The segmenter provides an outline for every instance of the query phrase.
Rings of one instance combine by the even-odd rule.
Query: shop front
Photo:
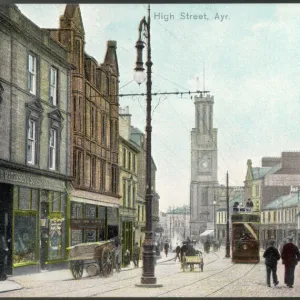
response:
[[[37,272],[52,265],[63,264],[66,262],[67,226],[65,220],[67,209],[67,195],[64,181],[44,176],[39,176],[21,171],[0,167],[0,216],[1,232],[5,237],[9,251],[5,266],[7,274],[17,275],[32,272]]]
[[[87,243],[99,241],[103,241],[108,240],[119,235],[119,217],[118,206],[106,203],[94,201],[86,199],[75,197],[71,197],[71,221],[70,225],[71,231],[71,245],[74,245],[82,243]]]

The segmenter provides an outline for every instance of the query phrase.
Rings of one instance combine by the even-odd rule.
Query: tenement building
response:
[[[72,66],[69,62],[69,52],[63,45],[55,41],[46,30],[40,28],[24,16],[16,5],[0,5],[0,91],[1,95],[0,112],[0,234],[5,237],[9,250],[6,268],[7,274],[16,274],[38,271],[46,266],[54,266],[67,261],[66,249],[69,239],[67,218],[69,206],[66,189],[66,185],[70,179],[69,135],[70,131],[70,74]]]
[[[213,113],[214,97],[209,95],[203,96],[201,93],[200,96],[195,96],[195,128],[192,129],[191,136],[191,173],[190,196],[190,202],[191,211],[190,222],[192,239],[199,240],[200,234],[204,233],[207,230],[212,230],[214,226],[214,195],[215,191],[218,186],[217,171],[217,153],[218,149],[217,144],[217,129],[213,128]]]
[[[71,59],[76,68],[72,73],[71,93],[71,161],[71,172],[73,179],[68,191],[71,201],[71,244],[99,241],[106,240],[118,235],[119,221],[119,205],[120,199],[119,194],[118,139],[118,81],[119,73],[115,41],[108,41],[104,61],[101,65],[91,56],[85,52],[85,33],[79,4],[67,4],[64,13],[60,18],[60,29],[48,29],[52,37],[69,50]]]

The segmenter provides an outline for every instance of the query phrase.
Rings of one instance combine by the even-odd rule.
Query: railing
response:
[[[252,212],[253,210],[253,208],[249,207],[233,207],[233,211],[234,213],[247,212]]]

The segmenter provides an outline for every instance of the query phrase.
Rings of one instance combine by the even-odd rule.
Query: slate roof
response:
[[[281,196],[275,199],[269,203],[264,207],[263,206],[263,210],[274,210],[284,208],[296,206],[298,205],[298,194],[296,193],[292,193],[288,195]]]
[[[281,163],[279,164],[278,164],[273,167],[256,167],[252,168],[253,179],[255,180],[264,178],[267,174],[272,174],[276,172],[281,169],[282,165]]]

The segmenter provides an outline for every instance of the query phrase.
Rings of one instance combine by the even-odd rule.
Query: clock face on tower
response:
[[[210,171],[211,167],[211,158],[210,156],[206,154],[199,158],[198,167],[199,165],[199,172],[206,172]]]

